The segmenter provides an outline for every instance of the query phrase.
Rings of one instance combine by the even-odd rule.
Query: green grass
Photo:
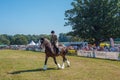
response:
[[[44,53],[28,51],[6,50],[0,50],[0,80],[120,80],[120,62],[118,61],[107,60],[97,59],[81,57],[73,56],[67,56],[67,57],[71,63],[71,66],[66,68],[62,70],[58,70],[55,64],[54,63],[52,58],[49,58],[48,63],[48,69],[47,71],[43,71],[42,69],[44,62]],[[57,57],[57,61],[60,63],[62,63],[62,59],[61,57]]]

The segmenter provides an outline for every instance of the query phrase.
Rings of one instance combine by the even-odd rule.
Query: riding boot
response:
[[[57,55],[58,54],[60,54],[59,48],[56,48]]]

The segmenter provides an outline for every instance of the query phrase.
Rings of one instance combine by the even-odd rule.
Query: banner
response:
[[[78,56],[83,56],[87,57],[98,58],[109,59],[120,60],[120,53],[118,52],[111,52],[97,51],[88,51],[78,50],[77,53]]]

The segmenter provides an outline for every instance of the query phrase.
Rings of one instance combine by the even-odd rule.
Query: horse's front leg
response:
[[[48,56],[46,56],[45,59],[43,70],[47,70],[47,64]]]
[[[61,67],[59,63],[57,63],[56,58],[57,57],[53,57],[54,61],[54,62],[57,66],[59,70]]]

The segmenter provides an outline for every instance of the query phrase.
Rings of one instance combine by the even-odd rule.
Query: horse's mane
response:
[[[54,53],[52,49],[52,45],[50,41],[51,40],[49,40],[46,38],[44,38],[44,46],[46,46],[46,49],[50,51],[50,53]]]
[[[49,40],[46,38],[44,38],[44,45],[47,45],[51,47],[51,43],[50,40]]]
[[[44,38],[45,43],[49,43],[50,45],[50,41],[46,38]]]

